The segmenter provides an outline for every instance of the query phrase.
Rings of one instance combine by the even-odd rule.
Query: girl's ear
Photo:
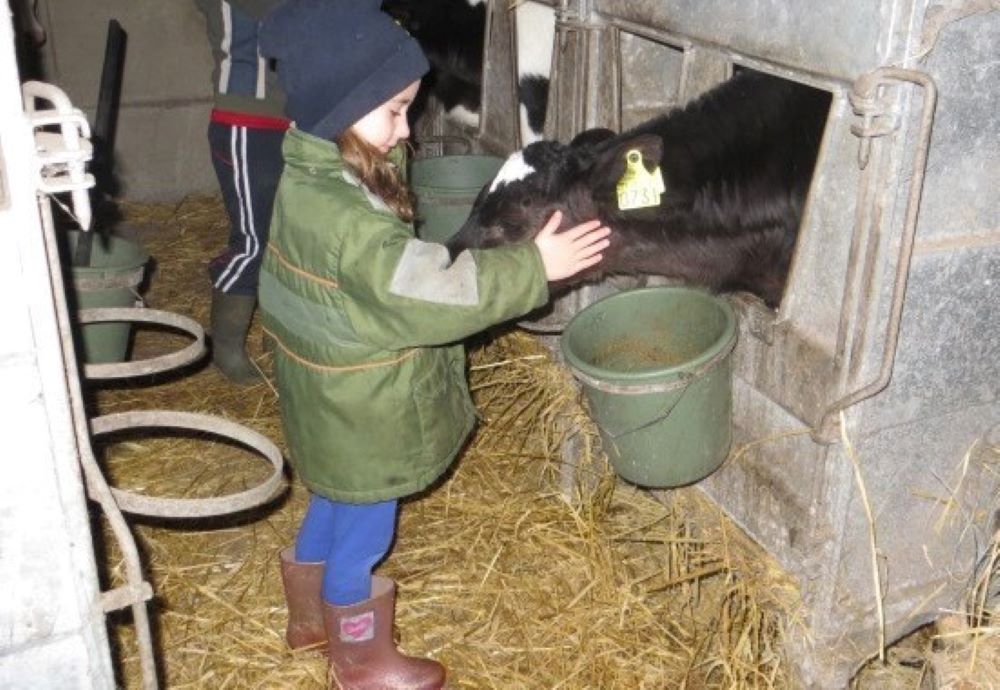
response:
[[[641,134],[622,140],[615,140],[609,143],[597,153],[590,175],[590,186],[596,191],[609,189],[614,190],[626,170],[626,156],[630,150],[639,150],[642,156],[643,163],[647,170],[651,171],[659,165],[662,157],[663,146],[661,137],[654,134]]]

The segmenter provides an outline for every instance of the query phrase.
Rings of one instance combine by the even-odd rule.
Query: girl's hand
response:
[[[611,244],[607,238],[611,231],[598,220],[592,220],[561,232],[557,232],[562,219],[562,212],[556,211],[534,239],[541,255],[548,281],[555,281],[568,278],[600,262],[604,256],[600,253]]]

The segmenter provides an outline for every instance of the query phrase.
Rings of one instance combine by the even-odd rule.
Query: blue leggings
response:
[[[395,532],[397,500],[366,504],[341,503],[313,494],[296,539],[295,550],[296,560],[302,562],[326,562],[321,596],[326,602],[339,606],[347,606],[369,599],[371,592],[372,570],[390,550]]]

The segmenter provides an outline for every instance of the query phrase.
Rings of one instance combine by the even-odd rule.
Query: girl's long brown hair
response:
[[[342,158],[351,170],[369,190],[381,198],[392,211],[403,221],[412,223],[414,216],[413,196],[400,171],[386,156],[355,133],[349,128],[335,140],[340,150]]]

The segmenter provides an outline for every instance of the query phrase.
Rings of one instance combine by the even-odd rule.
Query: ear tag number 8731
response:
[[[637,149],[631,149],[626,154],[626,170],[617,185],[617,192],[618,206],[620,210],[625,210],[657,206],[660,204],[660,196],[666,191],[659,165],[651,173],[645,167],[641,152]]]

